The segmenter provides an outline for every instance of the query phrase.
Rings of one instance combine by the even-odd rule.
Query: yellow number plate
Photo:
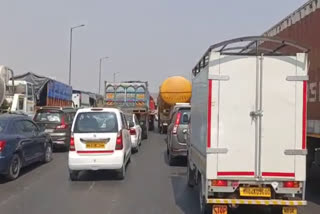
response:
[[[227,214],[228,212],[227,205],[214,205],[212,209],[212,213],[215,214]]]
[[[103,142],[87,142],[86,144],[86,148],[94,148],[98,149],[105,148],[105,143]]]
[[[295,207],[283,207],[282,212],[284,214],[297,214],[297,208]]]
[[[270,188],[251,187],[240,187],[240,196],[249,197],[271,197],[271,192]]]

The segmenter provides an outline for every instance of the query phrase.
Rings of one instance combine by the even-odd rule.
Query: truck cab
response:
[[[33,84],[30,83],[26,81],[18,80],[16,81],[9,81],[6,86],[5,100],[6,104],[7,105],[3,106],[3,111],[18,112],[24,113],[30,116],[33,116],[34,112],[35,102],[34,89]]]

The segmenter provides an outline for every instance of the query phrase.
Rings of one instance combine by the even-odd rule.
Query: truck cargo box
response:
[[[296,205],[305,204],[304,197],[306,174],[306,85],[308,66],[307,49],[290,42],[262,37],[246,37],[225,42],[211,47],[193,71],[194,76],[193,80],[190,139],[188,153],[188,172],[197,171],[202,175],[199,180],[206,203],[221,204],[240,204],[249,199],[255,204],[272,204],[270,200],[282,200],[284,205],[290,205],[290,201]],[[289,46],[296,49],[296,54],[282,55],[279,48],[267,49],[259,46],[263,43],[273,43],[277,46]],[[285,188],[288,181],[297,183],[297,190]],[[241,42],[242,46],[233,45]],[[222,203],[221,200],[230,199]],[[286,195],[290,192],[291,196]]]

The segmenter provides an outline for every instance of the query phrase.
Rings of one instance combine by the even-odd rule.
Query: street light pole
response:
[[[101,84],[101,75],[102,61],[103,59],[107,59],[110,57],[104,57],[100,58],[99,62],[100,60],[99,67],[99,90],[98,92],[100,95],[101,91],[100,92]]]
[[[72,37],[73,29],[80,28],[80,27],[84,27],[85,25],[83,24],[81,25],[80,25],[73,27],[70,28],[70,46],[69,61],[69,84],[71,87],[71,72],[72,62],[71,64],[72,60]]]
[[[114,72],[113,75],[113,81],[115,84],[116,80],[116,75],[120,73],[121,72]]]

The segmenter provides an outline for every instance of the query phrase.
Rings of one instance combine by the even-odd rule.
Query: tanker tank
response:
[[[181,76],[173,76],[168,78],[161,84],[157,103],[158,103],[158,124],[159,132],[162,133],[166,133],[167,127],[169,125],[170,119],[170,111],[173,106],[177,103],[189,103],[191,98],[192,89],[191,82],[185,78]]]

